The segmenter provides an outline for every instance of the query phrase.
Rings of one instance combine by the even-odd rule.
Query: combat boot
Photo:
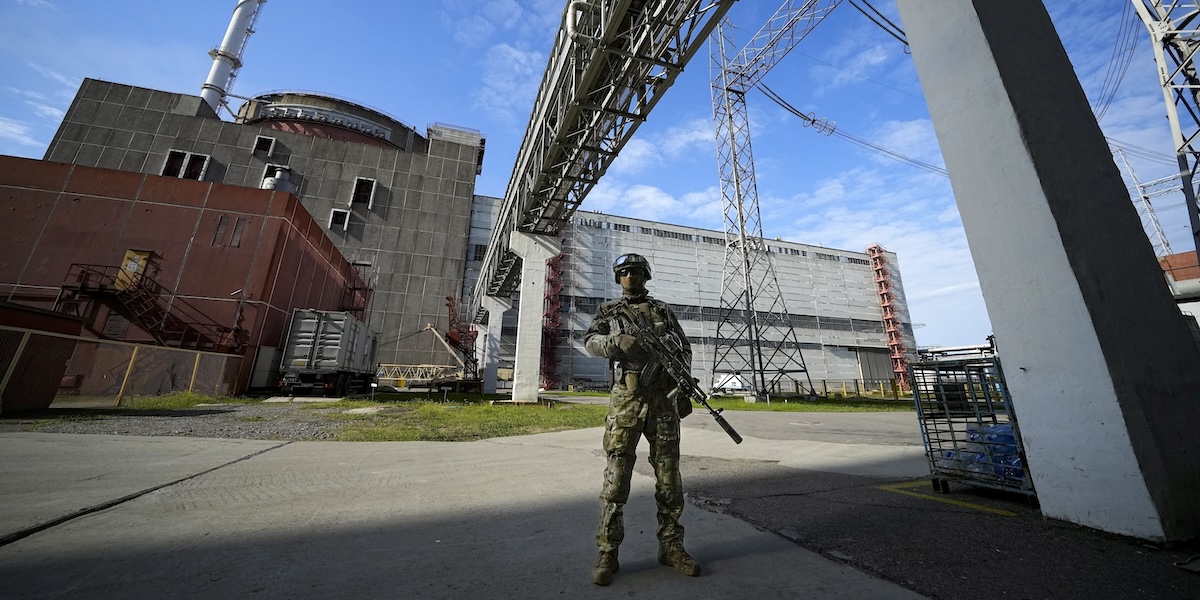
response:
[[[701,567],[684,549],[681,544],[674,544],[665,546],[660,544],[658,554],[658,561],[661,565],[674,567],[681,574],[691,577],[699,576],[701,572]]]
[[[594,584],[605,586],[609,585],[613,579],[613,575],[619,571],[618,553],[616,549],[609,551],[600,551],[597,563],[593,568],[591,574],[591,579]]]

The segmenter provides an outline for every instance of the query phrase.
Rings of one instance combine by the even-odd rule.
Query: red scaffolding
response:
[[[558,349],[562,324],[561,310],[562,306],[562,263],[565,255],[561,253],[547,260],[546,288],[544,294],[542,339],[539,375],[541,388],[548,390],[560,388],[557,375],[558,357]],[[560,235],[560,245],[562,240]]]
[[[908,391],[911,387],[908,374],[907,348],[904,344],[902,322],[896,309],[890,270],[885,255],[886,250],[878,243],[867,248],[866,252],[870,258],[875,277],[888,344],[895,379],[903,390]]]
[[[473,381],[478,379],[478,361],[476,355],[476,345],[477,331],[473,323],[460,321],[458,311],[458,301],[454,295],[446,296],[448,311],[448,328],[447,337],[451,345],[462,353],[464,358],[464,367],[463,380]]]

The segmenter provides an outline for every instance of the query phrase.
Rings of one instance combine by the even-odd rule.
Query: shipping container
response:
[[[366,392],[377,371],[376,356],[379,336],[348,312],[297,309],[293,312],[286,341],[281,353],[280,369],[281,377],[280,386],[286,394],[319,390],[329,396],[343,396],[355,392]]]

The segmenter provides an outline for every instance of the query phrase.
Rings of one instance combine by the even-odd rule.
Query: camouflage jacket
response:
[[[670,332],[674,333],[685,351],[689,364],[691,359],[691,351],[689,342],[677,319],[666,303],[655,299],[648,295],[641,296],[626,296],[601,304],[593,321],[585,335],[585,347],[591,354],[607,358],[615,362],[618,370],[639,372],[647,366],[652,357],[637,349],[627,354],[620,349],[617,339],[621,333],[630,333],[621,329],[622,323],[615,317],[620,303],[627,303],[636,310],[648,316],[659,334]]]

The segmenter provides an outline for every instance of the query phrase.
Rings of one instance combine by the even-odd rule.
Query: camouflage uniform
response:
[[[607,461],[601,498],[604,504],[596,542],[602,552],[615,551],[624,538],[623,508],[628,498],[637,445],[641,435],[645,435],[650,445],[649,460],[655,471],[658,527],[656,533],[662,547],[681,547],[684,529],[679,523],[684,503],[679,467],[680,417],[675,403],[666,396],[676,386],[664,372],[654,381],[643,381],[638,378],[651,358],[639,349],[626,354],[617,344],[617,338],[622,332],[613,315],[618,302],[625,302],[648,317],[660,334],[671,330],[677,335],[690,363],[690,345],[676,318],[666,304],[643,294],[639,296],[628,296],[601,304],[595,319],[585,336],[586,349],[593,354],[609,358],[615,363],[615,382],[612,389],[603,443]]]

